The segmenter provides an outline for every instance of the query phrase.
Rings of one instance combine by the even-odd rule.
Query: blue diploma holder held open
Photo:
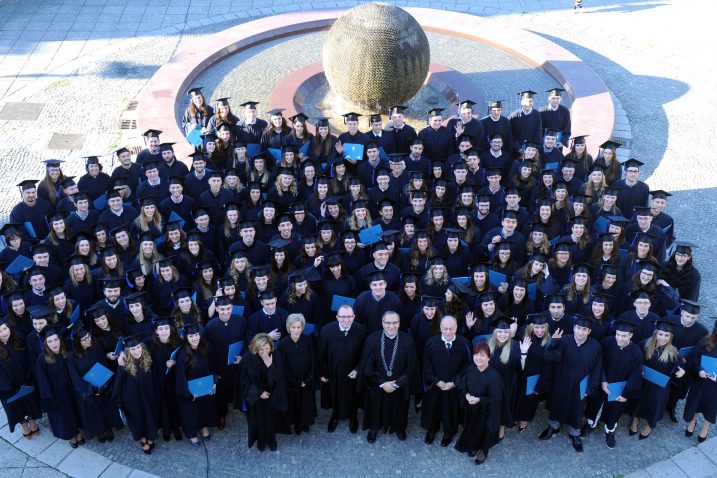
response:
[[[106,207],[107,203],[107,199],[106,195],[103,194],[96,198],[93,202],[93,206],[95,210],[100,211],[101,211]]]
[[[375,243],[380,241],[383,230],[380,225],[375,225],[364,229],[359,232],[359,240],[362,244],[367,245],[371,245]]]
[[[113,372],[99,363],[95,363],[90,369],[83,377],[83,380],[95,387],[101,387],[106,384],[108,380],[113,376]]]
[[[7,399],[5,403],[11,403],[28,395],[29,395],[35,391],[34,386],[28,385],[22,385],[18,391],[12,396]]]
[[[247,155],[251,158],[255,157],[257,155],[261,152],[261,145],[257,143],[248,143],[246,146],[247,151]]]
[[[201,147],[203,143],[203,140],[201,134],[201,127],[199,125],[189,132],[186,137],[186,140],[196,148]]]
[[[232,307],[232,314],[235,315],[243,315],[244,310],[244,306],[240,306],[236,305]]]
[[[670,378],[669,376],[664,374],[644,365],[643,364],[642,371],[642,377],[646,380],[659,386],[664,389],[668,385]]]
[[[364,146],[360,144],[351,143],[347,143],[342,146],[344,147],[343,154],[344,158],[348,158],[354,160],[359,161],[363,160]]]
[[[282,150],[280,149],[272,148],[268,148],[268,151],[276,162],[279,163],[282,161]]]
[[[701,366],[703,370],[707,373],[712,376],[717,375],[717,358],[704,355],[701,358]]]
[[[622,382],[608,383],[608,390],[611,392],[608,396],[608,401],[614,401],[621,395],[624,390],[626,386],[627,381],[620,381]]]
[[[180,228],[184,229],[185,223],[185,221],[174,211],[172,211],[169,217],[169,219],[170,223],[175,221],[179,223]]]
[[[491,285],[495,288],[500,287],[501,283],[508,283],[507,277],[505,274],[489,269],[489,281]]]
[[[191,394],[196,398],[202,397],[208,395],[213,394],[214,388],[214,375],[210,375],[187,381],[188,388]]]
[[[31,259],[25,256],[19,255],[6,267],[5,272],[11,275],[15,275],[33,266],[36,263]]]

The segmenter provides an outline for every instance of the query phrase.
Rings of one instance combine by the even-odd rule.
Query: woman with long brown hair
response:
[[[207,132],[210,119],[214,114],[214,109],[208,105],[200,87],[193,87],[186,92],[190,99],[190,104],[185,110],[182,117],[181,123],[185,136],[198,127],[203,135]]]
[[[46,167],[46,173],[44,177],[37,186],[37,196],[49,202],[54,206],[59,200],[61,196],[60,184],[66,180],[66,177],[61,170],[60,166],[64,161],[52,159],[42,161]]]

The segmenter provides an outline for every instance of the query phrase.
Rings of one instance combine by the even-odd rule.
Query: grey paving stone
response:
[[[54,468],[73,450],[66,440],[58,440],[36,457],[38,460]]]
[[[678,478],[689,477],[671,460],[666,460],[652,464],[646,468],[646,472],[653,478]]]
[[[715,465],[717,468],[717,438],[710,438],[696,447],[705,454],[704,455],[708,457]]]
[[[714,466],[714,463],[700,450],[696,447],[691,447],[672,457],[672,461],[688,476],[692,478],[702,478],[707,477],[715,473],[717,470]]]
[[[133,471],[133,469],[125,465],[120,464],[115,462],[108,466],[100,476],[100,478],[125,478],[129,476]]]
[[[99,476],[113,463],[108,459],[83,447],[79,447],[71,452],[59,465],[57,469],[62,472],[74,477],[89,478],[95,478]]]
[[[55,133],[48,144],[47,148],[57,150],[81,150],[84,144],[87,135],[83,134],[75,134]]]

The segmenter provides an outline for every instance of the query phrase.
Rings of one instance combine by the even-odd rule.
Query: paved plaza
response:
[[[53,158],[72,160],[62,168],[67,175],[84,174],[81,156],[100,155],[106,170],[111,168],[111,151],[121,146],[142,144],[135,127],[136,106],[132,103],[153,74],[177,51],[210,34],[261,17],[307,9],[349,7],[361,2],[298,2],[287,0],[0,0],[0,222],[5,222],[12,206],[20,199],[15,184],[23,179],[42,177],[42,159]],[[711,116],[716,111],[713,19],[717,14],[717,3],[710,0],[664,0],[634,1],[584,0],[584,10],[574,13],[571,0],[472,0],[457,4],[452,0],[387,2],[398,5],[445,9],[489,17],[497,24],[527,29],[571,51],[595,70],[613,94],[618,111],[614,136],[630,142],[630,154],[646,163],[640,175],[652,188],[674,192],[667,210],[675,219],[678,238],[701,244],[693,255],[703,278],[700,301],[704,304],[703,319],[717,314],[717,241],[713,240],[717,226],[717,164],[710,147],[717,135],[717,124]],[[375,445],[366,444],[365,433],[351,435],[343,423],[334,434],[326,433],[327,414],[322,413],[309,435],[279,437],[279,452],[262,454],[246,448],[246,419],[234,412],[225,431],[217,433],[199,450],[184,442],[160,443],[151,456],[145,456],[124,430],[112,444],[89,443],[76,450],[52,438],[45,422],[41,437],[26,442],[18,431],[11,435],[5,425],[0,430],[0,477],[106,476],[237,476],[241,474],[331,476],[452,474],[492,476],[609,476],[634,473],[638,476],[717,476],[717,433],[714,426],[706,443],[698,445],[665,417],[646,442],[627,436],[625,419],[619,423],[617,449],[607,450],[600,429],[585,441],[585,454],[575,454],[565,435],[542,443],[536,438],[545,425],[546,414],[541,408],[535,422],[522,434],[509,430],[503,443],[491,450],[489,460],[480,468],[452,449],[423,445],[423,433],[412,410],[407,442],[381,435]]]

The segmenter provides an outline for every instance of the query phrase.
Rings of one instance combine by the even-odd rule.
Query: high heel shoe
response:
[[[639,440],[643,440],[648,438],[650,436],[651,432],[646,435],[642,435],[644,434],[640,433],[639,438]]]
[[[684,432],[686,437],[692,437],[694,433],[694,430],[690,431],[687,429],[689,428],[685,428]]]
[[[702,442],[706,441],[707,437],[703,437],[699,435],[698,435],[697,439],[698,443],[704,443]]]

